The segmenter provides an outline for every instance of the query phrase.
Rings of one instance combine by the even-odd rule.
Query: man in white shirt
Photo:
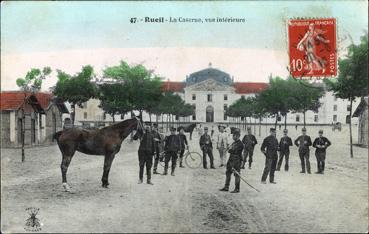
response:
[[[220,167],[223,167],[225,163],[225,159],[227,151],[228,145],[229,147],[228,138],[228,132],[227,134],[224,130],[224,126],[219,126],[219,132],[217,142],[217,148],[219,152],[220,158]]]

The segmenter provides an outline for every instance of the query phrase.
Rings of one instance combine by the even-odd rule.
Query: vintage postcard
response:
[[[1,233],[278,233],[368,233],[368,2],[363,0],[322,1],[254,1],[2,1],[1,9]]]

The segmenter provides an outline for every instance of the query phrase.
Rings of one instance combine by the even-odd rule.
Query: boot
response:
[[[175,172],[174,174],[175,169],[173,168],[171,171],[171,176],[175,176]]]
[[[229,188],[227,187],[225,187],[219,190],[220,191],[229,191]]]
[[[184,168],[182,161],[181,160],[179,167]]]
[[[167,175],[168,173],[168,168],[165,168],[164,171],[163,175]]]
[[[151,182],[151,179],[147,179],[147,184],[151,185],[155,185]]]
[[[142,184],[143,182],[142,178],[141,180],[140,178],[138,181],[138,184]]]
[[[153,174],[161,174],[159,173],[158,173],[156,169],[154,169]]]
[[[231,190],[231,193],[239,193],[240,192],[239,189],[235,188],[232,192]]]

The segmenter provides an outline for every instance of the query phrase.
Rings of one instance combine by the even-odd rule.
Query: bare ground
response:
[[[333,134],[327,127],[325,131],[333,144],[328,150],[325,175],[300,174],[299,160],[294,146],[290,154],[290,172],[276,172],[277,185],[268,184],[264,185],[260,184],[260,179],[263,168],[264,157],[260,152],[260,143],[255,149],[253,169],[242,170],[242,175],[262,192],[257,193],[241,181],[241,194],[231,194],[218,191],[225,183],[224,167],[212,170],[177,168],[176,176],[153,175],[154,186],[137,184],[138,174],[137,143],[125,142],[120,152],[116,157],[110,173],[110,189],[101,188],[100,181],[102,173],[103,157],[89,156],[77,153],[74,157],[68,172],[68,180],[73,192],[69,193],[64,192],[61,185],[60,163],[61,159],[57,146],[41,147],[26,149],[26,162],[20,163],[20,149],[1,149],[1,231],[6,233],[15,232],[24,232],[25,220],[30,217],[25,210],[28,207],[37,207],[41,209],[37,216],[42,224],[42,232],[368,232],[368,148],[354,147],[355,158],[349,159],[349,151],[347,129]],[[195,137],[191,143],[191,149],[198,151],[198,139],[195,133]],[[312,172],[316,169],[315,156],[311,151]],[[309,134],[315,137],[317,128],[308,128]],[[266,132],[263,126],[261,138],[256,133],[257,139],[261,142]],[[298,133],[291,128],[290,134],[294,139]],[[218,154],[215,150],[216,166],[218,165]]]

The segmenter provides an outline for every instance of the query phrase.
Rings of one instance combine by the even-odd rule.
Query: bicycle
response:
[[[194,169],[200,167],[202,163],[202,157],[198,152],[192,151],[192,152],[187,148],[183,156],[184,158],[185,163],[189,168]],[[159,153],[159,164],[163,167],[165,167],[165,157],[166,151],[163,151]]]

